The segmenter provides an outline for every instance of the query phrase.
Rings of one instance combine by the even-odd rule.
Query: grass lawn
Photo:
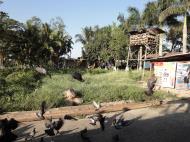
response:
[[[160,91],[155,92],[153,96],[148,97],[144,94],[144,90],[141,86],[137,81],[141,80],[141,73],[137,71],[128,72],[122,71],[116,71],[118,72],[101,70],[97,69],[98,70],[94,70],[82,71],[85,82],[81,82],[74,80],[71,76],[71,72],[61,71],[56,72],[52,73],[52,78],[46,77],[38,81],[37,85],[34,83],[31,76],[26,80],[32,82],[27,85],[33,84],[33,89],[27,86],[29,91],[27,93],[26,81],[18,87],[22,91],[18,91],[13,95],[12,99],[6,96],[2,96],[0,99],[0,107],[6,109],[7,111],[24,110],[34,110],[39,109],[39,105],[44,99],[50,107],[56,107],[65,106],[63,94],[64,91],[69,88],[72,88],[80,92],[81,95],[84,100],[84,104],[90,103],[94,100],[102,102],[106,102],[124,100],[142,101],[159,99],[159,100],[169,96],[166,92]],[[144,80],[146,80],[150,73],[146,71]],[[4,79],[12,81],[10,75]],[[17,83],[19,82],[17,76]],[[11,86],[15,87],[16,85]],[[23,76],[20,77],[23,78]]]

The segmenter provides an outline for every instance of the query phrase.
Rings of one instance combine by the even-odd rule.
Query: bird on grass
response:
[[[65,115],[64,118],[66,120],[72,120],[77,121],[78,119],[69,115]]]
[[[36,113],[36,116],[41,119],[45,119],[44,115],[45,113],[46,106],[46,102],[44,101],[43,101],[40,106],[40,111]]]
[[[19,123],[18,121],[17,121],[13,118],[12,117],[9,121],[6,117],[5,119],[0,120],[0,132],[1,130],[0,138],[0,142],[11,142],[16,140],[18,136],[11,131],[14,130],[18,127]]]
[[[43,75],[48,75],[51,79],[51,74],[44,68],[40,65],[34,69],[39,73]]]
[[[82,77],[81,73],[77,72],[74,72],[72,75],[73,78],[81,82],[85,81],[84,80]]]
[[[147,89],[147,91],[146,89],[144,93],[148,96],[152,96],[154,92],[152,91],[154,90]]]
[[[84,129],[80,131],[80,134],[82,141],[87,142],[91,142],[90,138],[87,136],[86,137],[87,132],[87,128],[84,128]]]
[[[148,79],[147,84],[147,90],[145,92],[146,95],[149,96],[150,96],[154,93],[153,90],[157,81],[157,77],[156,79],[155,74],[154,74]]]

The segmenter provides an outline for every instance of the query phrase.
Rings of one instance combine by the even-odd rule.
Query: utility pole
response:
[[[140,54],[139,52],[140,56],[140,60],[139,58],[140,61],[139,66],[139,70],[142,70],[142,46],[140,46]]]

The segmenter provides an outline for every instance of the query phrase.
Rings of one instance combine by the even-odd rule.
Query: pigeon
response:
[[[32,132],[30,133],[30,137],[34,138],[33,137],[35,136],[36,132],[36,128],[33,128]]]
[[[121,117],[118,119],[115,118],[112,123],[113,123],[113,124],[116,130],[117,129],[121,129],[125,127],[130,125],[131,124],[130,121],[126,120],[124,120],[123,116],[119,116]]]
[[[64,118],[64,119],[69,120],[73,120],[77,121],[78,119],[69,115],[65,115]]]
[[[48,128],[53,128],[52,119],[52,117],[50,117],[50,118],[45,120],[45,127]]]
[[[90,138],[86,136],[87,132],[87,128],[84,128],[84,129],[80,131],[80,135],[82,140],[87,142],[91,142]]]
[[[95,110],[99,110],[101,106],[100,103],[95,103],[97,102],[93,101],[93,106],[97,109]]]
[[[44,130],[47,135],[50,136],[55,136],[54,129],[52,128],[48,128],[50,129],[46,129]]]
[[[148,96],[152,96],[154,92],[152,91],[154,90],[147,89],[147,91],[146,89],[144,93]]]
[[[106,117],[99,113],[98,113],[94,115],[87,118],[90,118],[90,122],[91,120],[90,124],[92,125],[96,125],[97,120],[100,124],[100,126],[103,132],[105,128],[104,123],[105,125],[105,119]]]
[[[147,96],[151,96],[153,94],[153,90],[157,81],[157,79],[154,74],[151,76],[152,77],[148,79],[147,84],[148,89],[145,91],[145,93]]]
[[[36,128],[33,128],[32,132],[28,135],[29,136],[25,138],[25,141],[32,141],[33,140],[36,133]]]
[[[53,128],[57,131],[56,136],[59,132],[59,131],[63,125],[64,123],[63,119],[59,118],[58,120],[53,122]]]
[[[48,73],[46,69],[40,66],[38,67],[36,67],[35,70],[39,73],[44,75],[48,75],[51,79],[51,74],[49,72]]]
[[[81,73],[77,72],[74,72],[72,75],[73,78],[79,81],[83,82],[84,81],[82,77]]]
[[[100,120],[98,119],[102,116],[100,115],[102,114],[98,113],[93,115],[87,118],[91,119],[90,120],[90,124],[92,125],[96,125],[96,122]]]
[[[44,115],[45,113],[46,106],[46,102],[44,100],[41,104],[40,109],[40,111],[36,113],[36,116],[41,119],[45,119]]]
[[[105,117],[106,119],[105,115],[103,118],[103,116],[99,118],[99,122],[101,127],[101,130],[104,131],[105,127]]]

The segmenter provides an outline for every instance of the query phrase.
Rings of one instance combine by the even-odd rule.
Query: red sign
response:
[[[153,62],[154,66],[163,66],[163,62]]]

